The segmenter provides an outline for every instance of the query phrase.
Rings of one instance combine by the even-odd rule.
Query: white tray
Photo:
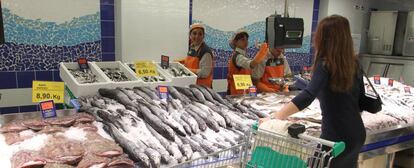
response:
[[[135,74],[128,69],[131,69],[119,61],[114,61],[116,62],[111,61],[113,62],[96,62],[94,63],[95,65],[104,76],[108,82],[109,80],[110,82],[111,88],[115,88],[119,87],[124,88],[131,88],[139,86],[143,86],[143,82],[141,79],[137,78]],[[120,69],[120,71],[124,72],[128,79],[130,79],[130,81],[124,81],[116,82],[111,80],[101,69],[102,68],[116,68]]]
[[[163,69],[165,72],[168,77],[172,79],[172,83],[177,86],[187,86],[191,84],[196,84],[197,79],[197,75],[196,75],[183,65],[180,63],[176,62],[172,62],[168,65],[171,67],[176,67],[182,69],[188,73],[192,74],[190,75],[192,76],[175,77],[171,74],[168,71],[168,69],[164,69],[161,67],[160,62],[157,62],[156,64],[158,68],[159,69]]]
[[[93,74],[97,75],[98,82],[96,83],[86,83],[82,84],[78,82],[68,69],[79,69],[78,63],[74,62],[65,63],[61,62],[59,68],[60,72],[60,78],[64,81],[67,86],[76,97],[92,95],[96,95],[97,94],[99,89],[102,88],[109,88],[110,86],[110,82],[105,78],[105,74],[102,74],[102,71],[98,71],[98,69],[94,66],[92,62],[88,62],[89,67]]]
[[[146,82],[142,81],[143,85],[144,86],[148,86],[152,88],[156,88],[157,86],[162,85],[168,86],[173,84],[171,79],[168,75],[163,69],[157,66],[157,68],[158,74],[166,79],[165,81],[155,82]],[[134,64],[132,63],[125,63],[125,65],[131,73],[135,74],[136,77],[139,78],[141,77],[137,77],[136,74],[129,66],[130,64]]]

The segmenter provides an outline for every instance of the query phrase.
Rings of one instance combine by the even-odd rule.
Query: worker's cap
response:
[[[231,48],[235,49],[235,45],[236,41],[244,37],[250,38],[249,37],[247,30],[243,29],[240,29],[236,31],[229,40],[229,44]]]
[[[204,34],[205,30],[204,26],[200,23],[195,23],[191,25],[190,28],[190,33],[195,29],[202,29],[202,30]]]

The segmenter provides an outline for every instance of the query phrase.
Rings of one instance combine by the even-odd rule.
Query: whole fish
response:
[[[145,121],[153,128],[162,135],[169,140],[174,141],[174,138],[175,134],[174,130],[160,120],[157,116],[153,115],[149,109],[145,106],[143,105],[139,105],[140,111],[141,112],[143,116]]]
[[[92,97],[94,98],[90,98],[93,100],[89,103],[93,106],[96,107],[103,109],[106,109],[107,107],[107,105],[106,105],[104,100],[102,99],[98,99],[100,98]]]
[[[166,138],[161,135],[150,126],[151,125],[146,124],[146,125],[148,129],[156,139],[160,140],[159,141],[169,153],[173,155],[175,160],[181,159],[182,155],[180,151],[176,145],[175,146],[170,143]],[[170,162],[172,162],[171,160]]]
[[[125,132],[126,132],[130,131],[125,127],[125,125],[121,123],[119,119],[120,119],[120,116],[116,116],[116,115],[115,111],[114,113],[110,113],[109,111],[103,110],[98,110],[98,116],[104,120],[105,122],[112,123],[116,128],[121,129]]]
[[[209,115],[209,114],[198,107],[194,105],[190,104],[188,107],[192,110],[194,114],[200,116],[200,118],[204,120],[208,127],[212,129],[217,132],[219,131],[219,126],[217,122],[210,116]]]
[[[187,104],[191,103],[191,100],[187,97],[182,94],[178,91],[177,90],[176,88],[171,86],[167,86],[168,88],[168,90],[172,97],[181,101],[182,103]]]
[[[257,120],[259,119],[259,116],[258,116],[253,112],[246,107],[238,103],[238,104],[233,105],[246,115],[246,117],[250,119]]]
[[[151,97],[147,95],[147,94],[140,90],[136,88],[133,88],[133,90],[135,93],[136,94],[142,97],[145,101],[149,102],[153,102],[152,101]]]
[[[153,168],[159,168],[161,164],[161,157],[160,153],[159,153],[155,150],[151,148],[149,148],[149,147],[145,149],[145,153],[148,157],[149,156],[151,164]]]
[[[211,109],[223,117],[225,121],[227,127],[233,127],[234,125],[234,123],[230,117],[227,113],[226,111],[221,108],[214,105],[213,103],[209,102],[205,102],[205,106],[206,105]]]
[[[192,136],[191,139],[198,143],[207,153],[212,153],[216,151],[217,151],[219,150],[210,143],[202,139],[197,137],[198,136]]]
[[[196,102],[193,103],[199,108],[206,112],[209,115],[207,116],[212,116],[213,119],[217,122],[219,126],[224,127],[226,127],[226,122],[224,118],[213,110],[211,109],[207,106],[203,104]]]
[[[186,96],[192,101],[198,101],[198,100],[194,95],[192,91],[188,88],[176,86],[173,87],[179,92]]]
[[[190,145],[191,144],[184,144],[180,146],[179,145],[180,150],[184,155],[185,157],[190,158],[191,158],[191,157],[193,153],[192,149]]]
[[[202,103],[206,101],[206,100],[203,94],[199,89],[195,88],[189,88],[192,92],[194,96],[198,99],[198,101],[202,102]]]
[[[184,144],[189,144],[191,147],[192,151],[200,152],[203,151],[202,147],[196,142],[189,137],[180,137]]]
[[[200,86],[206,89],[211,95],[215,100],[224,105],[228,106],[230,104],[224,100],[226,99],[223,99],[220,95],[210,88],[205,86]],[[230,106],[231,108],[231,105]]]
[[[207,125],[205,121],[195,112],[190,108],[187,108],[185,111],[197,121],[198,125],[200,130],[203,131],[207,129]]]
[[[127,95],[130,100],[133,101],[137,99],[144,99],[133,92],[135,91],[133,91],[128,89],[122,88],[116,88],[121,91],[126,95]]]
[[[195,119],[189,114],[185,111],[184,110],[180,112],[182,113],[180,118],[184,121],[189,125],[191,129],[193,134],[198,134],[200,132],[199,125],[196,119]]]
[[[208,91],[208,90],[203,87],[199,85],[192,84],[188,86],[192,87],[190,88],[195,88],[199,89],[202,93],[205,99],[213,103],[216,103],[217,102]]]
[[[131,159],[138,163],[139,163],[139,165],[146,168],[150,168],[151,167],[149,157],[144,153],[144,149],[139,147],[135,146],[133,142],[123,137],[121,133],[116,127],[109,123],[108,125],[108,123],[104,125],[104,129],[111,134],[111,135],[118,144],[120,144],[120,145],[129,156]]]
[[[157,93],[156,91],[151,89],[148,87],[140,86],[142,87],[134,87],[134,89],[136,89],[140,90],[149,96],[152,100],[156,100],[158,101],[160,100],[156,93]]]
[[[105,97],[106,97],[117,100],[117,101],[126,106],[134,106],[134,103],[129,99],[127,95],[124,94],[124,93],[117,89],[110,89],[102,88],[98,90],[99,94]]]
[[[167,112],[162,109],[155,106],[152,106],[147,104],[147,107],[151,110],[153,114],[159,118],[163,122],[169,126],[178,134],[182,136],[186,136],[186,133],[182,125],[181,125],[177,122],[170,116],[168,116]]]

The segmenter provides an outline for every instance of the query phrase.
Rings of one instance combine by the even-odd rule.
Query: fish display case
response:
[[[128,70],[131,73],[135,74],[136,77],[142,80],[143,86],[148,86],[152,88],[156,88],[157,86],[164,85],[162,86],[173,85],[172,80],[168,75],[161,67],[157,67],[158,76],[150,76],[138,77],[135,72],[135,65],[132,63],[124,63],[125,66],[129,67]]]
[[[110,86],[111,88],[122,87],[131,88],[144,85],[142,80],[140,78],[136,77],[135,73],[131,72],[127,66],[119,61],[114,61],[116,62],[94,62],[97,68],[98,67],[100,71],[104,74],[107,81],[110,81]]]
[[[170,84],[177,86],[188,86],[192,84],[196,84],[197,79],[197,75],[192,72],[183,65],[182,64],[177,62],[173,62],[169,63],[169,68],[165,69],[162,68],[160,64],[160,62],[156,62],[157,67],[158,69],[162,69],[167,72],[166,74],[170,79],[171,77],[172,83]]]
[[[60,77],[64,82],[66,86],[70,89],[71,93],[76,97],[78,97],[97,94],[99,88],[106,88],[110,87],[110,82],[105,78],[105,74],[102,73],[92,62],[88,62],[89,69],[83,71],[79,69],[78,63],[72,62],[68,63],[60,63],[59,71]]]

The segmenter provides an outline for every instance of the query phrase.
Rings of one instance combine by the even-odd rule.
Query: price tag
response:
[[[32,88],[32,102],[39,102],[48,100],[52,100],[57,103],[64,103],[64,83],[62,82],[39,81],[38,81],[33,81]]]
[[[252,97],[257,97],[257,88],[255,86],[251,86],[250,88],[249,86],[249,95]]]
[[[411,94],[410,87],[404,87],[405,94],[406,93]]]
[[[394,80],[393,79],[389,79],[388,82],[388,86],[391,86],[392,88]]]
[[[54,101],[53,100],[49,100],[47,101],[43,101],[39,103],[40,110],[42,114],[42,117],[45,118],[50,118],[58,116],[56,114],[56,109],[54,103]]]
[[[158,92],[160,99],[168,99],[169,95],[168,88],[165,86],[159,86],[157,87],[158,91]]]
[[[79,68],[83,70],[85,69],[89,69],[88,63],[86,58],[79,58],[78,61]]]
[[[238,90],[244,90],[249,89],[249,87],[253,86],[252,82],[251,77],[250,75],[233,75],[235,86],[237,91]]]
[[[379,75],[375,75],[374,78],[374,84],[380,85],[381,83],[381,77]]]
[[[150,61],[139,61],[135,62],[135,69],[137,76],[141,77],[146,76],[158,76],[158,72],[156,66]]]
[[[161,55],[161,67],[164,69],[168,69],[169,67],[169,56]]]

